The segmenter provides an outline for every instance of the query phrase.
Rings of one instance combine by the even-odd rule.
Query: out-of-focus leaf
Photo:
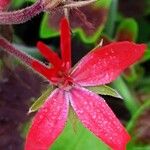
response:
[[[119,0],[119,9],[124,16],[129,17],[139,18],[149,14],[150,10],[150,1],[148,0],[137,0],[139,1],[135,0]]]
[[[144,150],[145,145],[150,146],[150,140],[149,142],[150,136],[149,132],[150,130],[149,122],[150,116],[150,99],[147,100],[145,100],[145,102],[134,115],[133,117],[128,124],[127,128],[131,135],[132,135],[132,139],[128,146],[128,148],[133,149],[136,145],[137,147],[139,146],[144,148],[141,150]],[[137,142],[138,140],[138,144]]]
[[[11,148],[11,149],[16,150],[22,150],[23,148],[24,139],[21,136],[20,130],[20,126],[26,122],[31,117],[27,115],[27,114],[29,103],[31,103],[31,99],[38,97],[41,92],[42,88],[44,88],[43,79],[41,78],[30,70],[23,66],[18,64],[19,65],[14,65],[13,62],[14,62],[12,58],[8,58],[7,55],[2,53],[2,50],[0,56],[3,63],[3,69],[1,73],[0,71],[0,149],[3,150],[7,150]],[[11,63],[11,65],[8,64]]]
[[[12,42],[13,36],[13,30],[11,25],[1,25],[0,28],[0,35],[7,39],[8,41]]]
[[[136,80],[137,79],[137,75],[135,69],[136,68],[131,67],[126,69],[125,68],[123,75],[128,82],[132,82]]]
[[[105,26],[104,33],[105,33],[111,37],[112,38],[113,37],[113,33],[115,28],[115,24],[117,16],[118,6],[118,0],[112,0],[111,3],[109,10],[108,18]]]
[[[122,98],[117,91],[110,87],[105,85],[103,85],[99,86],[87,87],[88,89],[98,94],[105,95],[113,96],[114,97],[119,98],[123,99]]]
[[[149,24],[150,26],[150,21],[149,20],[142,17],[142,19],[141,17],[138,21],[139,29],[138,42],[141,43],[144,41],[145,43],[148,42],[149,42],[150,38],[149,39],[150,33],[150,29]]]
[[[145,62],[149,60],[150,60],[150,43],[146,44],[148,45],[148,49],[145,51],[144,56],[142,61]]]
[[[12,0],[12,3],[13,7],[18,7],[22,5],[25,1],[25,0],[24,1],[20,0]]]
[[[119,41],[136,41],[136,39],[138,35],[138,26],[137,22],[133,19],[132,18],[128,18],[121,22],[120,26],[118,28],[116,36],[116,40]]]
[[[150,100],[145,100],[145,103],[139,108],[137,112],[136,111],[134,115],[128,124],[127,128],[130,133],[134,132],[133,131],[133,130],[135,123],[140,115],[144,112],[145,109],[150,108]]]
[[[129,145],[127,148],[127,150],[150,150],[150,144],[149,146],[143,145],[143,146]]]
[[[0,74],[1,72],[1,71],[3,67],[3,62],[0,58]]]
[[[19,7],[26,2],[26,3],[31,2],[35,2],[37,0],[12,0],[12,3],[13,7]]]
[[[140,78],[144,75],[144,71],[142,67],[137,65],[132,67],[131,67],[124,70],[123,76],[126,80],[127,81],[130,83],[138,83],[136,82],[140,80],[138,79],[142,79]]]
[[[43,104],[47,98],[53,90],[53,88],[51,85],[37,100],[33,103],[29,110],[29,114],[30,113],[37,111]]]
[[[38,51],[36,47],[30,47],[24,46],[20,44],[14,44],[15,47],[22,50],[23,51],[33,57],[37,59],[42,59],[43,58],[39,52]]]
[[[150,14],[150,1],[148,0],[144,0],[146,1],[146,5],[145,14],[148,15]]]
[[[107,16],[109,7],[111,2],[111,0],[102,0],[100,1],[99,1],[94,4],[89,5],[78,9],[71,9],[70,12],[69,16],[70,15],[69,19],[70,21],[71,27],[73,30],[73,32],[78,32],[81,38],[84,42],[91,43],[95,41],[99,36],[103,28],[106,21]],[[40,31],[40,37],[42,38],[46,38],[53,37],[59,35],[59,25],[60,19],[64,16],[64,12],[62,8],[58,9],[56,7],[56,10],[52,11],[49,16],[49,14],[45,14],[42,21]]]
[[[61,135],[52,146],[51,150],[109,150],[109,148],[97,138],[89,131],[84,127],[83,127],[81,123],[78,122],[77,130],[75,133],[72,127],[70,122],[68,122],[66,127],[62,134]]]

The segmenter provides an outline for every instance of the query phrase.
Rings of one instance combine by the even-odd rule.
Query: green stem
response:
[[[122,78],[123,77],[119,77],[118,79],[113,82],[113,86],[121,95],[125,100],[124,102],[131,114],[132,116],[135,112],[136,110],[137,112],[138,107],[139,107],[137,102],[135,98],[131,93],[129,89],[126,84]]]
[[[135,123],[139,116],[143,113],[145,109],[150,108],[150,100],[146,100],[144,104],[135,112],[130,122],[128,123],[127,128],[129,132],[132,132],[132,130],[134,127]]]
[[[112,37],[113,35],[114,30],[115,26],[115,24],[117,16],[118,4],[118,0],[112,0],[111,5],[109,11],[108,19],[106,24],[104,32],[108,35],[110,36],[108,37]]]

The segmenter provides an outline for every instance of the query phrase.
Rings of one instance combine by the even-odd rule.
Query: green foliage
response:
[[[109,150],[109,148],[97,138],[89,131],[84,127],[83,126],[80,122],[78,122],[76,132],[74,130],[72,127],[72,126],[71,122],[68,121],[66,126],[63,132],[53,145],[51,149],[52,150],[99,150],[97,149],[104,150]]]
[[[37,111],[43,104],[48,97],[51,93],[53,91],[53,87],[51,85],[38,99],[34,102],[30,108],[28,113],[31,113]]]
[[[144,113],[146,109],[150,108],[150,100],[148,99],[149,100],[145,100],[145,102],[135,113],[129,122],[127,126],[127,130],[129,131],[132,136],[132,139],[128,145],[128,149],[130,150],[134,150],[138,149],[137,150],[141,148],[143,150],[149,150],[150,146],[150,145],[143,145],[145,144],[141,145],[137,145],[135,142],[136,138],[136,135],[133,134],[134,129],[137,122],[140,116]]]
[[[103,85],[99,86],[87,87],[88,89],[96,93],[101,95],[105,95],[112,96],[118,98],[122,98],[117,91],[110,87],[105,85]]]
[[[37,0],[12,0],[12,3],[13,7],[20,7],[23,3],[27,2],[25,3],[31,2],[35,2]]]
[[[120,39],[124,40],[128,39],[130,41],[136,41],[138,34],[138,25],[136,21],[137,20],[135,20],[131,18],[127,18],[123,20],[119,26],[117,32],[117,37],[116,37],[119,41],[119,39],[122,40]],[[127,39],[122,39],[125,38]]]
[[[58,36],[59,34],[58,30],[54,29],[50,26],[48,22],[49,22],[51,14],[46,13],[45,15],[44,13],[43,19],[41,23],[40,30],[40,37],[43,38],[48,38]],[[77,33],[85,43],[92,43],[96,41],[99,37],[104,27],[105,23],[105,22],[101,23],[100,23],[96,30],[97,31],[93,33],[95,34],[90,35],[90,36],[85,33],[81,27],[76,28],[72,30],[73,33]],[[98,1],[94,4],[95,8],[99,8],[99,11],[105,11],[102,14],[105,16],[101,16],[105,18],[107,17],[107,10],[108,10],[111,3],[111,0],[100,0],[102,1]],[[93,17],[92,15],[91,17]],[[52,19],[51,21],[53,21]]]

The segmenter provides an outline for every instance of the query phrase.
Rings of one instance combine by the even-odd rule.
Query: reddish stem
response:
[[[2,37],[0,37],[0,48],[4,50],[14,56],[18,58],[24,62],[31,67],[32,67],[32,63],[35,59],[34,58],[19,50],[12,46],[11,43],[10,43]]]
[[[39,14],[40,13],[44,10],[44,6],[43,5],[42,0],[39,0],[32,5],[23,9],[15,11],[9,12],[0,12],[0,24],[18,24],[23,23],[29,20],[33,17]]]
[[[51,81],[52,81],[51,78],[54,77],[55,77],[57,70],[56,68],[50,68],[45,65],[41,62],[37,60],[23,52],[17,49],[10,43],[2,37],[0,37],[0,48],[4,50],[14,56],[22,61],[27,65],[29,66],[37,72],[39,73]]]

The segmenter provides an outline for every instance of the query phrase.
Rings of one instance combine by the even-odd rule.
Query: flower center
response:
[[[58,79],[57,86],[62,89],[68,91],[72,88],[73,82],[73,80],[68,73],[62,72],[60,71],[58,74]]]
[[[52,78],[52,81],[55,86],[64,90],[68,91],[72,88],[73,84],[73,79],[71,77],[69,72],[67,68],[65,67],[66,68],[61,68],[56,74],[56,76]]]

